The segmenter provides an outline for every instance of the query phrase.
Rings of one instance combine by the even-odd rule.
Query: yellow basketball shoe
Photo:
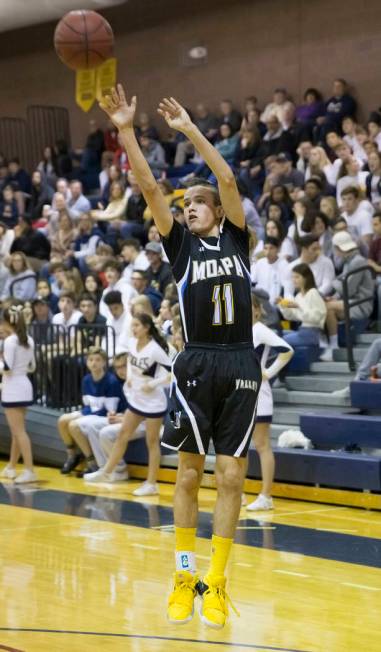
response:
[[[200,611],[201,621],[206,625],[215,629],[220,629],[224,627],[228,617],[228,602],[230,604],[237,615],[239,616],[239,613],[232,603],[225,590],[226,582],[226,578],[222,575],[220,576],[206,576],[203,581],[199,583],[198,590],[202,598],[202,603]]]
[[[174,578],[174,588],[168,600],[167,619],[173,624],[184,624],[192,620],[194,611],[194,599],[197,593],[196,586],[199,580],[199,578],[186,571],[176,571]]]

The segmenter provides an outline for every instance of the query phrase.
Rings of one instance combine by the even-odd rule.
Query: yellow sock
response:
[[[212,536],[211,559],[210,566],[207,575],[208,577],[223,576],[225,575],[225,570],[233,541],[233,539],[221,537],[213,534]]]
[[[176,539],[175,547],[176,569],[178,571],[187,571],[195,575],[196,569],[195,549],[196,543],[196,528],[187,528],[175,527],[175,541]]]

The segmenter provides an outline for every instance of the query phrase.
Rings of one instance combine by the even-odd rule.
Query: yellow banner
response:
[[[91,69],[89,70],[80,70],[76,71],[76,102],[84,112],[88,112],[93,105],[96,98],[96,70]]]
[[[96,73],[96,96],[98,101],[102,99],[106,95],[110,93],[111,88],[115,86],[116,82],[117,66],[117,62],[116,58],[110,58],[97,68]]]

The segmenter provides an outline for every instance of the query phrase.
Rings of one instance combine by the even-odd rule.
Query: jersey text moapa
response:
[[[192,284],[197,282],[216,277],[236,275],[244,278],[242,267],[237,256],[233,255],[232,257],[225,257],[218,260],[214,259],[203,261],[192,261]]]

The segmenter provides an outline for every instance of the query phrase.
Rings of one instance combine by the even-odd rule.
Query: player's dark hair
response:
[[[141,324],[147,328],[149,336],[151,336],[167,354],[169,349],[167,342],[156,327],[152,318],[149,314],[141,313],[135,316],[134,319],[137,319]]]
[[[292,272],[300,275],[304,278],[305,284],[304,291],[307,292],[311,289],[316,288],[316,285],[313,273],[309,266],[303,263],[301,263],[292,268]]]
[[[117,290],[112,290],[106,294],[103,300],[106,305],[108,306],[118,304],[123,304],[121,292]]]
[[[194,177],[189,181],[184,184],[186,189],[197,186],[202,186],[209,189],[213,192],[214,199],[214,203],[217,207],[221,205],[221,201],[218,188],[213,184],[201,177]]]
[[[3,311],[3,320],[12,327],[18,339],[20,345],[26,348],[29,348],[27,328],[23,312],[23,305],[12,305]]]

